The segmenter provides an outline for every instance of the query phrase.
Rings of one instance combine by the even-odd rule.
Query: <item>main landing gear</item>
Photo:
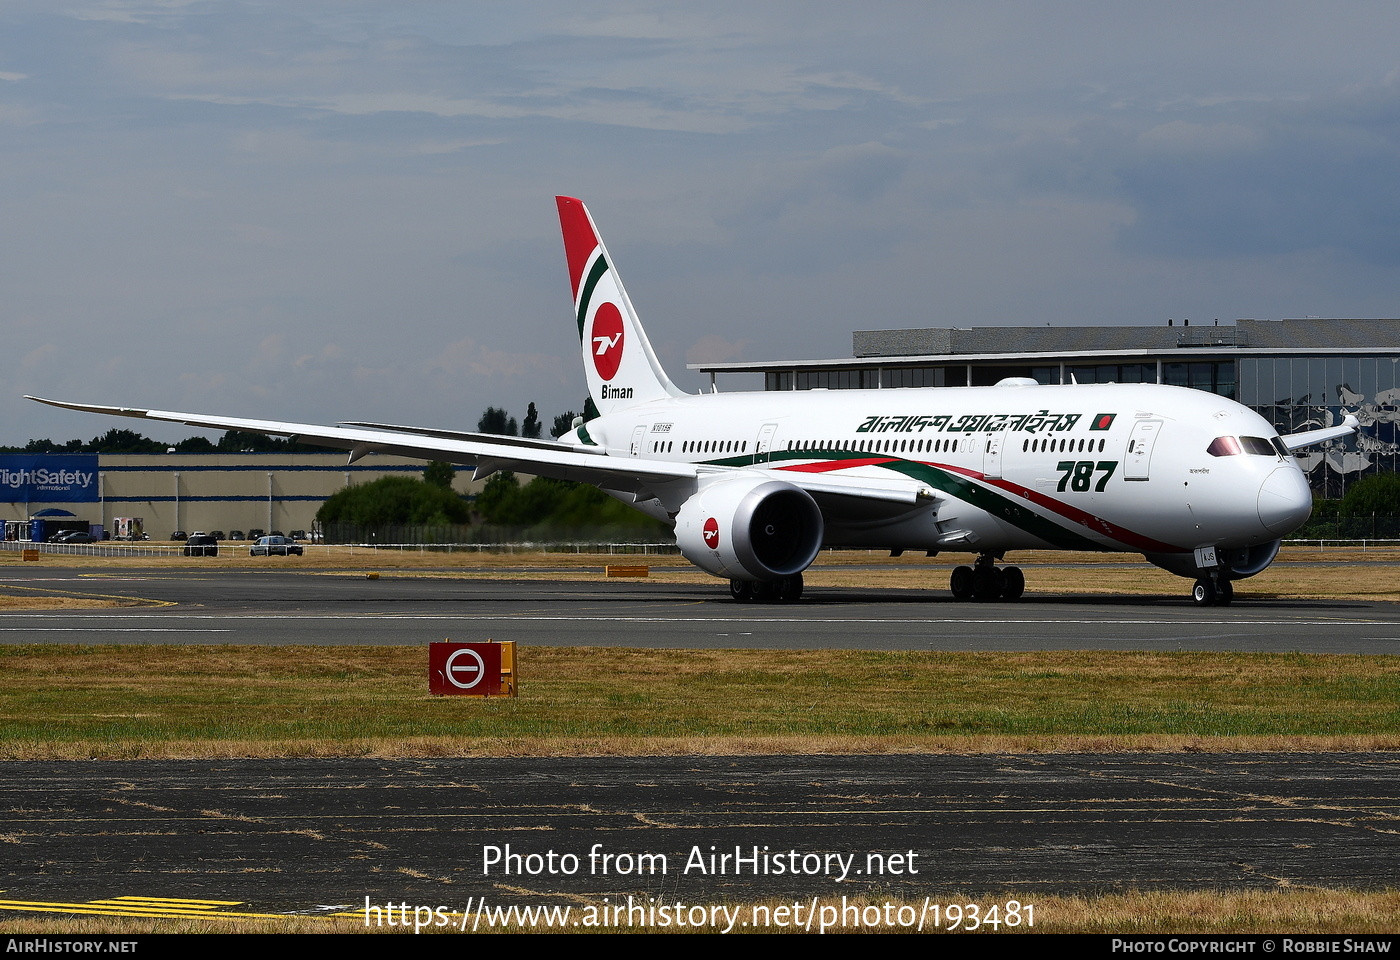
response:
[[[750,581],[734,579],[730,580],[730,592],[734,600],[741,602],[752,602],[767,603],[771,602],[784,603],[796,602],[800,598],[803,591],[803,578],[801,573],[773,581]]]
[[[1229,605],[1233,598],[1233,588],[1231,582],[1227,579],[1216,579],[1212,577],[1201,577],[1195,581],[1192,592],[1192,599],[1196,606]]]
[[[982,554],[973,566],[961,565],[955,568],[950,577],[950,588],[954,598],[960,601],[974,599],[981,601],[1003,600],[1012,601],[1020,599],[1025,590],[1025,578],[1020,568],[1015,566],[995,567],[995,557],[989,554]]]

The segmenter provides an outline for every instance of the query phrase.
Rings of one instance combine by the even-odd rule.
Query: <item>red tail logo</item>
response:
[[[624,331],[622,317],[616,305],[610,302],[604,302],[594,314],[590,336],[593,363],[600,377],[605,381],[609,381],[616,375],[622,359]]]

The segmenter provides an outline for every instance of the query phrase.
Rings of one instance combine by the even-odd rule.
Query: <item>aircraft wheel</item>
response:
[[[775,584],[770,582],[764,582],[760,581],[751,583],[751,593],[750,597],[753,602],[762,603],[772,602],[775,598]]]
[[[804,584],[802,574],[798,574],[780,579],[773,584],[773,599],[778,602],[789,603],[795,602],[801,597]]]
[[[1217,584],[1217,605],[1225,606],[1230,604],[1233,599],[1233,587],[1231,581],[1222,578]]]
[[[980,601],[988,601],[997,599],[1001,595],[1005,577],[1000,569],[990,566],[975,568],[973,574],[973,593],[975,598]]]
[[[753,589],[754,585],[752,581],[741,580],[737,579],[731,579],[730,584],[730,590],[731,596],[735,601],[742,602],[748,602],[753,599]]]
[[[1009,601],[1019,600],[1023,595],[1025,587],[1025,578],[1021,568],[1014,566],[1008,566],[1003,569],[1003,581],[1001,593],[1002,598]]]
[[[1200,578],[1193,584],[1192,599],[1196,606],[1204,607],[1214,605],[1219,597],[1215,582],[1207,578]]]
[[[973,595],[973,568],[966,565],[961,565],[954,568],[950,577],[950,589],[955,600],[964,601],[971,599]]]

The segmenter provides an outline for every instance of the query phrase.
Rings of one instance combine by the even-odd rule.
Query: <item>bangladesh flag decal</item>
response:
[[[1093,419],[1089,429],[1092,431],[1102,431],[1110,429],[1117,414],[1111,413],[1101,413],[1096,415]]]

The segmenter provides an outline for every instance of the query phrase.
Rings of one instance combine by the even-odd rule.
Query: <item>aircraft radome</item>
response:
[[[1150,562],[1194,581],[1193,598],[1200,605],[1230,602],[1233,581],[1258,574],[1274,559],[1283,538],[1309,518],[1311,489],[1291,452],[1354,431],[1355,417],[1340,426],[1281,437],[1267,421],[1241,404],[1203,391],[1153,384],[1042,385],[1016,377],[988,387],[685,394],[670,381],[655,355],[589,213],[579,199],[557,198],[586,382],[598,414],[553,442],[364,422],[325,426],[41,400],[76,410],[286,436],[349,451],[351,462],[372,451],[473,465],[479,478],[502,468],[591,484],[674,526],[676,541],[687,560],[729,583],[737,600],[793,601],[802,593],[803,573],[824,546],[969,553],[977,559],[952,571],[950,589],[958,599],[1018,599],[1026,583],[1019,567],[997,565],[1009,551],[1035,549],[1141,552]]]

